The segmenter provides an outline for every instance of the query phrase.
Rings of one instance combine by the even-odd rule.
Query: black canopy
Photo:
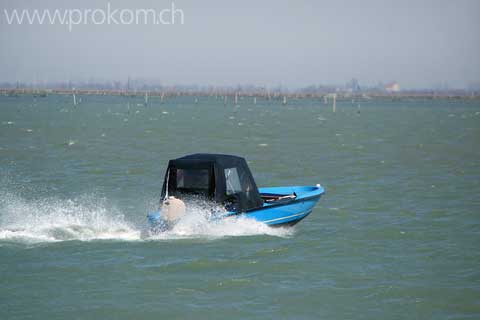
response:
[[[168,168],[166,173],[162,191],[162,198],[165,197],[167,185],[168,185],[168,195],[172,195],[180,198],[185,195],[194,194],[204,196],[212,200],[225,205],[229,211],[242,212],[251,209],[261,207],[263,203],[252,175],[246,162],[243,158],[237,156],[217,154],[193,154],[169,161]]]

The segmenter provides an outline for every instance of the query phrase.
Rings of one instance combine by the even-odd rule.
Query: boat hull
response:
[[[307,186],[277,187],[259,188],[260,194],[265,195],[285,196],[294,195],[294,197],[270,202],[265,202],[262,207],[253,209],[246,212],[228,212],[220,217],[228,219],[244,217],[261,222],[273,227],[278,226],[288,226],[296,224],[309,215],[325,191],[320,185],[311,187]],[[151,227],[156,228],[165,228],[166,224],[161,220],[161,212],[154,212],[147,216]]]
[[[295,194],[297,198],[270,203],[264,203],[263,207],[240,214],[271,226],[278,226],[293,225],[299,222],[310,214],[318,201],[325,192],[321,186],[309,187],[297,186],[295,187],[282,187],[260,188],[259,190],[261,194],[265,194],[286,195]]]

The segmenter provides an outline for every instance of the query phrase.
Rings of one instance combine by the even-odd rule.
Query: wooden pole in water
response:
[[[334,114],[336,111],[336,94],[333,94],[333,102],[332,106]]]
[[[164,94],[165,96],[164,92],[162,92],[161,97],[161,103],[165,102],[164,101]]]
[[[146,91],[145,94],[144,101],[144,105],[147,106],[148,104],[148,91]]]
[[[257,104],[257,99],[258,98],[254,97],[253,102],[254,106],[255,105]]]
[[[76,99],[75,90],[73,90],[73,105],[76,106],[77,104]]]
[[[235,98],[234,103],[237,107],[238,103],[238,93],[235,93]]]
[[[228,98],[226,94],[224,97],[224,106],[228,105],[227,104],[227,102]]]
[[[286,105],[287,103],[287,99],[285,95],[284,95],[283,99],[283,103],[281,104]]]

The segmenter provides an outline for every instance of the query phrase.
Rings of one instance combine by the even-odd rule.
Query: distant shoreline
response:
[[[0,96],[6,96],[13,97],[24,96],[45,97],[49,95],[94,95],[115,96],[138,97],[157,97],[164,98],[180,96],[203,97],[211,97],[227,99],[231,99],[247,97],[256,97],[269,100],[288,99],[304,99],[315,98],[322,99],[335,97],[337,100],[352,99],[360,99],[364,100],[373,99],[451,99],[480,100],[480,92],[452,91],[454,92],[416,91],[382,92],[321,92],[317,93],[281,92],[242,92],[231,89],[209,90],[174,90],[170,89],[162,90],[123,90],[101,89],[68,89],[60,88],[44,89],[22,88],[0,88]]]

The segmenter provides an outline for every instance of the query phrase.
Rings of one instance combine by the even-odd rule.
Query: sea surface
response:
[[[0,97],[0,319],[448,319],[480,319],[480,102],[476,100],[338,100],[336,113],[321,100],[290,100],[285,107],[279,100],[240,98],[238,107],[210,97],[168,97],[163,103],[153,96],[145,107],[142,97],[77,96],[78,105],[74,108],[71,96],[53,95],[46,97]],[[146,232],[146,212],[156,209],[168,159],[199,152],[236,154],[246,158],[259,186],[306,185],[322,184],[327,191],[310,216],[292,228],[273,229],[251,221],[209,222],[197,213],[166,234],[151,235]]]

